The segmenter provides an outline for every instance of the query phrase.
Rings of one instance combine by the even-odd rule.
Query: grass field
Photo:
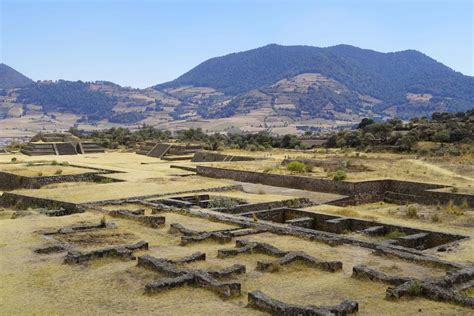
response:
[[[90,209],[83,213],[59,217],[48,217],[35,210],[0,209],[0,315],[57,315],[67,313],[73,315],[145,314],[158,315],[264,315],[260,312],[247,307],[247,292],[259,290],[276,299],[295,304],[330,305],[349,299],[359,302],[359,315],[472,315],[472,309],[456,305],[419,298],[390,301],[385,299],[386,284],[351,278],[353,265],[364,264],[391,275],[421,278],[444,276],[447,270],[398,259],[374,255],[371,249],[350,245],[330,246],[321,242],[267,232],[243,237],[250,240],[268,243],[285,251],[303,251],[320,260],[338,260],[343,262],[343,270],[333,273],[317,270],[300,263],[280,267],[276,272],[263,273],[256,270],[257,261],[276,259],[267,255],[252,253],[221,259],[216,257],[218,249],[235,247],[235,240],[221,245],[213,240],[180,246],[181,236],[168,233],[170,224],[177,223],[196,231],[208,231],[237,228],[232,224],[165,211],[158,215],[167,217],[164,228],[155,229],[134,221],[109,216],[108,211],[120,209],[134,210],[145,208],[145,215],[152,215],[151,207],[129,202],[121,205],[106,204],[102,210]],[[20,154],[0,155],[0,170],[7,171],[16,170],[18,174],[53,173],[60,167],[66,175],[95,168],[111,170],[117,172],[107,176],[124,182],[104,183],[74,183],[52,184],[39,189],[17,190],[13,192],[25,195],[81,203],[150,195],[169,197],[193,195],[198,193],[182,193],[188,191],[216,188],[237,183],[231,180],[200,177],[179,169],[170,168],[171,164],[194,166],[199,163],[183,162],[175,163],[119,151],[102,154],[29,157]],[[125,261],[115,258],[96,259],[85,265],[68,265],[63,263],[65,253],[40,255],[33,252],[34,248],[60,242],[67,243],[77,250],[89,250],[136,242],[142,240],[149,242],[149,251],[137,251],[135,255],[150,254],[160,258],[177,259],[199,251],[206,253],[206,260],[187,264],[186,268],[201,269],[221,269],[236,264],[246,265],[246,273],[228,279],[242,284],[242,296],[226,300],[212,292],[195,286],[187,286],[152,295],[143,294],[146,283],[166,277],[155,272],[136,266],[136,261]],[[453,183],[461,191],[471,192],[472,181],[468,163],[453,165],[404,155],[343,153],[338,151],[305,153],[296,151],[276,150],[272,152],[255,152],[229,151],[225,153],[263,157],[268,160],[240,163],[204,163],[210,165],[261,171],[273,167],[267,172],[288,173],[286,169],[278,166],[285,156],[319,159],[350,159],[357,163],[369,165],[373,171],[348,172],[348,181],[387,177],[441,183]],[[456,243],[452,251],[440,252],[429,250],[424,252],[439,258],[470,265],[474,264],[474,211],[465,206],[419,205],[398,205],[381,202],[345,207],[318,205],[305,208],[306,211],[358,218],[428,230],[464,235],[472,238]],[[250,203],[277,201],[300,197],[306,197],[319,204],[336,199],[339,195],[244,183],[244,191],[211,192],[207,194],[245,200]],[[103,219],[115,223],[117,227],[84,232],[52,236],[42,236],[42,230],[86,223],[98,223]],[[316,170],[312,176],[329,177],[325,172]],[[51,165],[51,161],[84,167]],[[415,210],[416,216],[408,216],[408,207]],[[17,158],[17,164],[10,163],[13,157]],[[369,238],[355,235],[351,237]]]
[[[234,314],[257,315],[262,313],[246,307],[246,292],[258,289],[282,301],[304,304],[332,304],[348,298],[359,301],[361,315],[394,315],[420,313],[427,315],[441,315],[446,314],[469,315],[472,310],[454,305],[421,299],[392,302],[383,299],[386,285],[352,279],[350,275],[353,264],[365,263],[394,274],[422,277],[440,275],[443,271],[401,261],[371,256],[369,251],[353,246],[342,246],[335,248],[297,238],[267,234],[252,236],[252,240],[269,242],[282,249],[301,249],[318,258],[344,261],[344,271],[335,273],[318,271],[299,264],[288,266],[275,273],[263,273],[255,271],[256,261],[272,259],[264,255],[243,255],[226,259],[217,259],[217,249],[224,247],[233,247],[232,243],[221,245],[214,243],[199,243],[185,247],[179,246],[179,237],[167,233],[167,227],[159,230],[148,228],[137,223],[120,219],[109,219],[117,224],[118,228],[102,233],[101,240],[107,241],[103,234],[131,235],[119,241],[133,242],[143,239],[151,243],[149,253],[155,256],[176,259],[200,250],[208,255],[206,261],[187,265],[191,268],[222,268],[237,263],[247,265],[247,273],[234,279],[242,283],[244,296],[224,301],[211,291],[192,287],[184,287],[154,295],[143,295],[144,284],[163,277],[151,271],[136,267],[135,261],[123,261],[115,259],[99,259],[88,265],[70,266],[62,263],[63,254],[39,255],[33,253],[32,248],[50,243],[36,232],[41,229],[66,226],[82,221],[99,222],[101,214],[89,212],[58,218],[52,223],[50,218],[38,215],[11,220],[0,220],[0,247],[5,256],[0,256],[0,277],[2,281],[0,288],[0,305],[2,312],[8,315],[32,314],[39,315],[61,314],[65,312],[82,315],[120,313],[127,315],[140,313],[165,315],[188,314],[202,315],[217,314]],[[192,217],[164,214],[169,224],[175,221],[187,227],[202,230],[228,227]],[[85,237],[91,241],[92,233]],[[104,246],[97,243],[96,248]]]

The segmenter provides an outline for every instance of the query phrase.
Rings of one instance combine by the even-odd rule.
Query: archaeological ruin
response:
[[[391,178],[373,179],[337,180],[305,174],[287,174],[258,169],[251,165],[246,169],[235,167],[270,162],[283,168],[293,161],[301,161],[315,168],[337,169],[344,165],[343,159],[302,159],[262,157],[204,151],[194,146],[156,143],[148,143],[138,153],[87,153],[68,158],[68,162],[35,160],[33,156],[22,156],[15,162],[5,160],[0,172],[1,207],[12,216],[8,221],[24,230],[19,242],[2,240],[6,244],[28,243],[28,250],[20,257],[10,258],[30,270],[33,283],[47,270],[50,289],[65,302],[75,296],[68,288],[84,289],[86,283],[91,301],[109,300],[125,313],[161,311],[165,314],[188,314],[198,310],[196,314],[214,314],[208,308],[231,314],[314,315],[437,314],[472,314],[474,306],[473,287],[474,282],[471,220],[474,195],[468,190],[454,190],[451,184]],[[63,145],[44,134],[43,139],[53,143],[44,142],[29,148],[56,157]],[[374,172],[361,164],[346,165],[348,173]]]

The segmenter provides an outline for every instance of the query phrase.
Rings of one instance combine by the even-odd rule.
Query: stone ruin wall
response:
[[[21,188],[30,189],[36,189],[46,185],[54,183],[75,182],[82,182],[99,180],[104,177],[102,177],[96,172],[91,172],[79,174],[71,175],[60,175],[44,176],[30,177],[18,175],[6,172],[0,172],[0,190],[13,190]]]
[[[81,208],[77,204],[50,199],[20,195],[14,193],[4,192],[0,199],[0,205],[6,207],[16,207],[21,209],[25,209],[31,207],[41,208],[56,209],[62,208],[67,211],[71,213],[77,212],[81,212]]]
[[[474,207],[474,196],[469,194],[432,191],[435,189],[442,188],[445,186],[434,184],[395,180],[391,179],[355,182],[337,181],[325,179],[319,179],[301,176],[272,174],[257,172],[202,166],[197,166],[196,171],[198,175],[215,178],[227,178],[242,182],[259,183],[267,185],[312,191],[339,194],[349,196],[349,198],[341,199],[339,205],[344,205],[370,203],[384,200],[389,193],[395,193],[396,197],[393,202],[401,203],[414,202],[422,204],[432,205],[437,203],[446,204],[451,200],[456,204],[460,204],[466,201],[469,207]],[[332,204],[338,205],[338,201]]]
[[[257,159],[255,157],[241,156],[237,156],[217,153],[204,151],[200,151],[195,153],[192,159],[192,162],[208,162],[239,161],[253,161]]]

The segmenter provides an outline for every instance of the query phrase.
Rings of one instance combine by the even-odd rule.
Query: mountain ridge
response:
[[[274,69],[279,69],[283,65],[279,65],[271,58],[292,56],[293,63],[300,63],[296,69],[293,67],[287,67],[284,71],[278,70],[277,76],[270,77],[263,85],[275,82],[286,77],[297,75],[306,72],[317,72],[326,75],[331,75],[327,69],[323,69],[314,62],[323,60],[326,62],[331,62],[330,66],[334,66],[334,62],[341,62],[346,63],[349,58],[352,63],[361,63],[361,58],[365,57],[364,66],[366,67],[371,64],[366,62],[369,56],[371,62],[376,61],[382,57],[386,59],[395,59],[401,57],[417,58],[419,60],[422,58],[431,62],[434,66],[443,68],[437,70],[449,75],[460,76],[474,79],[474,77],[470,77],[457,72],[426,55],[416,50],[406,50],[395,52],[383,53],[368,49],[362,49],[354,46],[343,44],[322,48],[311,46],[298,45],[292,46],[286,46],[275,44],[270,44],[262,47],[212,58],[206,60],[174,80],[153,86],[154,87],[160,89],[181,85],[191,84],[197,86],[205,86],[223,90],[232,94],[244,92],[262,86],[256,85],[251,85],[253,79],[250,75],[245,77],[246,81],[250,82],[250,85],[241,89],[233,90],[229,90],[229,85],[221,85],[213,83],[212,78],[206,79],[210,73],[218,71],[216,74],[227,71],[220,64],[224,59],[227,64],[232,63],[231,70],[238,70],[236,66],[243,59],[250,63],[263,54],[267,59],[262,62],[271,63]],[[201,79],[197,79],[193,77],[195,72],[200,72]],[[300,56],[304,54],[305,63],[301,65]],[[250,74],[254,76],[258,76],[261,74],[255,73]],[[286,56],[282,56],[284,49],[286,52]],[[202,72],[206,72],[207,75],[202,76]],[[329,57],[333,58],[333,61],[328,60]],[[249,67],[255,68],[255,65],[250,65]],[[228,76],[231,74],[224,74]]]
[[[396,117],[404,119],[439,112],[453,112],[464,111],[474,107],[474,78],[455,71],[421,52],[414,50],[384,53],[344,44],[322,48],[302,45],[288,46],[270,44],[262,47],[208,59],[172,81],[144,89],[127,88],[108,81],[87,82],[58,80],[33,82],[28,79],[23,87],[4,90],[0,96],[0,118],[17,117],[41,112],[47,116],[68,113],[76,115],[76,124],[103,124],[114,123],[126,125],[133,124],[157,124],[166,128],[172,125],[192,124],[212,119],[231,119],[223,125],[231,127],[246,127],[240,121],[244,118],[253,117],[253,128],[285,128],[289,125],[293,126],[319,124],[320,119],[326,122],[355,122],[364,117],[383,119]]]
[[[0,89],[5,89],[20,88],[28,85],[33,83],[33,80],[24,75],[11,67],[3,63],[0,63]]]

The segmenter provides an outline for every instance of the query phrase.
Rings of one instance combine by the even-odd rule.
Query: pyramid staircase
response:
[[[55,143],[53,144],[56,148],[57,155],[76,155],[78,154],[75,146],[71,143]]]
[[[96,153],[104,153],[105,151],[105,149],[101,146],[98,144],[94,142],[80,142],[82,143],[78,143],[78,147],[81,148],[81,152],[79,152],[83,154]]]
[[[168,152],[172,146],[171,144],[161,143],[147,142],[135,153],[142,155],[144,155],[157,158],[161,158],[168,153]]]
[[[30,156],[53,155],[57,155],[55,147],[53,143],[29,143],[20,151],[24,154]]]
[[[29,142],[21,151],[22,153],[29,156],[54,155],[72,155],[94,153],[104,153],[104,148],[97,144],[92,142],[86,142],[82,143],[78,142],[55,142],[51,143],[37,142]]]

